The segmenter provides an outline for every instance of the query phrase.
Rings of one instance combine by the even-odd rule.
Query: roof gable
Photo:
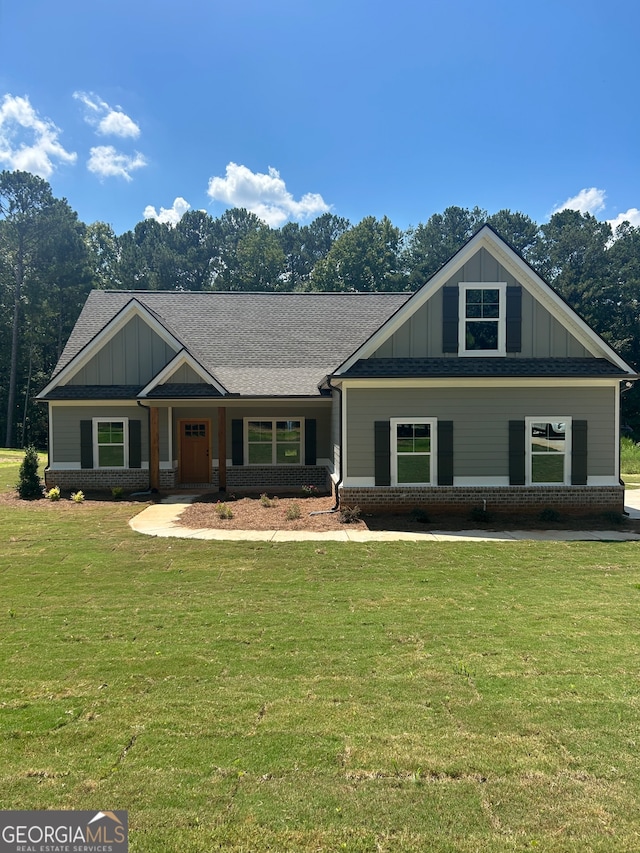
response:
[[[39,399],[47,396],[54,387],[68,383],[85,367],[136,318],[148,325],[152,332],[160,338],[171,350],[183,348],[181,343],[160,320],[136,299],[130,296],[125,305],[101,327],[95,333],[84,345],[76,346],[73,333],[69,340],[58,365],[65,365],[58,370],[45,388],[38,395]],[[87,320],[87,315],[94,321],[92,331],[96,321],[88,309],[89,299],[75,327],[74,332]]]
[[[606,358],[626,373],[636,375],[634,370],[592,329],[574,311],[518,254],[488,226],[484,226],[438,271],[366,341],[345,360],[335,372],[336,376],[344,374],[360,360],[382,355],[390,356],[389,344],[393,336],[410,327],[413,318],[419,317],[422,323],[444,287],[459,276],[469,282],[473,280],[485,282],[502,280],[503,286],[511,283],[520,285],[529,298],[529,305],[540,306],[543,315],[548,318],[550,326],[549,335],[557,335],[560,329],[566,338],[564,345],[567,357],[589,356],[595,358]],[[442,309],[439,305],[438,322],[442,323]],[[406,356],[412,354],[407,351],[399,354]]]

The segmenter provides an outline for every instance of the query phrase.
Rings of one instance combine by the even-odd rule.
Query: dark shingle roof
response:
[[[147,397],[157,399],[159,398],[166,399],[201,398],[222,397],[221,393],[212,385],[204,383],[166,383],[155,387],[149,393]]]
[[[93,291],[89,296],[55,370],[56,376],[133,298],[152,312],[195,358],[231,392],[246,395],[305,395],[318,393],[318,383],[372,335],[410,297],[409,293],[265,293]]]
[[[452,358],[381,358],[361,359],[341,376],[351,378],[407,378],[454,377],[603,377],[622,376],[627,375],[625,371],[603,358],[506,358],[454,357]]]
[[[106,399],[113,400],[121,399],[131,400],[135,400],[139,394],[140,386],[136,385],[94,385],[90,386],[82,385],[71,385],[58,386],[52,390],[47,396],[47,400],[102,400]]]

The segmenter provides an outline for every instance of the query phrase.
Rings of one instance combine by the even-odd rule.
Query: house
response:
[[[622,511],[624,491],[619,478],[619,409],[621,386],[636,378],[635,371],[566,304],[491,228],[485,226],[416,293],[264,293],[95,291],[90,294],[51,379],[38,398],[49,405],[50,438],[46,485],[86,489],[122,486],[131,491],[198,486],[234,490],[335,486],[342,503],[369,508],[430,506],[461,512],[473,507],[538,510],[549,506],[575,512]]]

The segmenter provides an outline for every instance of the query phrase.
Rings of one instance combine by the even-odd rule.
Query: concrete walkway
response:
[[[196,529],[181,526],[178,518],[197,495],[183,495],[168,496],[161,503],[149,506],[129,521],[129,525],[135,531],[149,536],[228,541],[267,541],[274,542],[319,541],[357,542],[411,541],[511,541],[526,540],[549,541],[640,541],[640,534],[617,531],[537,530],[526,530],[502,532],[474,530],[414,532],[351,530],[346,525],[344,530],[325,532],[293,531],[247,531],[204,528]],[[625,509],[631,518],[640,518],[640,490],[628,490],[625,494]]]

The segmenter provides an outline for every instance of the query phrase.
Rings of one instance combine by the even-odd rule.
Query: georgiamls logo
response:
[[[128,853],[128,816],[127,811],[113,811],[12,811],[0,812],[0,853],[68,853]]]

